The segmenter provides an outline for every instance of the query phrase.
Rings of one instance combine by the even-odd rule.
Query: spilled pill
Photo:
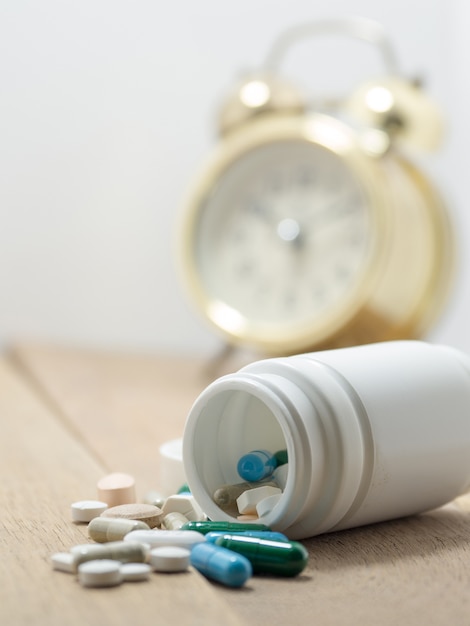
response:
[[[235,532],[229,533],[221,531],[211,531],[205,535],[206,541],[214,544],[216,539],[223,536],[225,537],[229,537],[233,535],[240,536],[245,536],[274,541],[282,541],[286,542],[289,541],[288,537],[282,533],[273,531],[243,531],[236,533]]]
[[[132,532],[125,536],[124,541],[135,542],[142,542],[142,544],[150,546],[151,548],[165,546],[174,546],[183,547],[191,549],[194,545],[205,541],[205,537],[200,533],[194,531],[180,530],[152,530],[148,531],[142,530],[132,531]]]
[[[100,516],[92,520],[87,527],[89,537],[99,543],[103,543],[122,540],[129,532],[136,530],[150,530],[149,526],[144,522],[135,520],[103,517]]]
[[[189,521],[203,520],[207,518],[193,496],[190,494],[176,494],[167,498],[162,508],[163,515],[173,512],[177,512],[183,514]]]
[[[109,506],[106,502],[94,500],[83,500],[72,503],[71,508],[71,513],[72,521],[76,522],[87,523],[104,513]]]
[[[121,518],[142,521],[146,523],[149,528],[153,528],[160,525],[162,514],[162,510],[152,504],[128,503],[109,508],[105,512],[105,516],[108,518]]]
[[[216,539],[215,544],[244,555],[251,562],[254,573],[261,573],[274,574],[289,577],[298,575],[307,565],[308,557],[308,553],[305,547],[297,541],[285,542],[265,540],[251,537],[245,537],[233,535],[220,537]]]
[[[102,560],[89,561],[78,566],[78,579],[81,585],[87,587],[106,587],[119,585],[122,581],[122,576],[119,561],[106,559]]]
[[[182,531],[190,531],[188,530],[196,531],[205,535],[207,533],[213,531],[224,531],[229,533],[232,531],[254,530],[267,531],[272,530],[267,525],[259,523],[246,523],[215,521],[208,520],[204,521],[188,522],[182,527]]]
[[[143,543],[127,541],[116,541],[102,544],[81,544],[72,547],[70,551],[74,556],[77,565],[90,560],[109,559],[123,562],[146,562],[149,550]],[[135,532],[153,532],[151,531],[132,531]]]
[[[99,480],[97,484],[98,499],[107,503],[110,508],[122,504],[133,503],[136,501],[135,488],[135,481],[133,477],[127,474],[117,472],[108,475]]]
[[[149,558],[150,564],[153,570],[159,572],[181,572],[187,570],[189,565],[191,552],[189,549],[177,546],[163,546],[152,549],[150,552]]]
[[[146,580],[149,578],[151,571],[151,567],[146,563],[125,563],[120,565],[120,569],[123,582],[138,582]]]
[[[72,573],[76,572],[77,566],[76,560],[73,554],[69,552],[60,552],[52,555],[51,560],[52,566],[54,570],[63,571],[63,572]]]
[[[197,545],[192,549],[190,560],[191,565],[206,577],[230,587],[241,587],[251,576],[253,571],[250,562],[246,557],[211,543],[204,542]]]
[[[162,528],[169,530],[180,530],[183,525],[189,521],[187,517],[186,517],[181,513],[175,511],[167,514],[163,517],[162,522]]]

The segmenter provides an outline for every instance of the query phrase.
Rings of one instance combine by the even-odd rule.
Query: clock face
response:
[[[291,327],[293,333],[314,320],[325,324],[341,310],[343,316],[348,307],[357,306],[358,295],[370,266],[376,237],[374,218],[366,193],[344,159],[321,145],[304,139],[284,139],[263,144],[246,151],[223,170],[199,207],[193,235],[195,270],[210,303],[208,314],[217,325],[234,334],[247,332],[247,326],[255,333]]]

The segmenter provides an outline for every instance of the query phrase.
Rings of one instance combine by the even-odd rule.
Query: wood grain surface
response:
[[[68,504],[74,500],[94,497],[96,480],[106,471],[126,471],[136,476],[138,495],[158,486],[158,446],[166,440],[181,436],[187,412],[200,391],[208,384],[206,363],[200,360],[148,355],[107,354],[42,345],[21,345],[11,355],[12,366],[3,364],[1,371],[0,422],[2,476],[6,476],[7,491],[2,490],[3,508],[7,512],[1,536],[2,551],[6,550],[7,560],[1,564],[0,624],[55,623],[146,624],[150,619],[192,624],[268,623],[272,626],[302,624],[337,625],[470,625],[470,501],[468,496],[428,514],[325,535],[305,541],[311,557],[306,571],[294,580],[255,576],[243,590],[232,590],[207,582],[194,572],[178,577],[160,577],[147,585],[122,587],[111,590],[82,590],[69,575],[52,572],[47,560],[49,554],[83,540],[84,529],[68,522]],[[15,611],[22,617],[16,622]]]
[[[73,501],[96,497],[96,482],[106,471],[94,454],[89,453],[73,426],[44,403],[5,361],[0,361],[0,466],[1,470],[0,559],[0,625],[5,626],[35,625],[54,626],[85,625],[89,626],[122,625],[151,625],[172,620],[177,624],[219,625],[226,624],[233,626],[242,623],[212,586],[195,571],[171,576],[154,574],[148,582],[127,584],[107,589],[85,589],[80,586],[74,576],[52,570],[49,559],[54,552],[67,550],[73,545],[86,542],[86,527],[71,523],[69,508]]]

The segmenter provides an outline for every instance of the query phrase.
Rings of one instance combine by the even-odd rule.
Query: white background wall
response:
[[[470,219],[467,208],[469,119],[470,4],[463,0],[359,0],[353,4],[347,0],[274,2],[270,0],[210,0],[163,2],[156,0],[2,0],[0,10],[0,345],[7,345],[19,337],[123,349],[210,353],[220,344],[189,306],[177,277],[174,254],[176,220],[184,194],[215,141],[214,120],[218,104],[241,70],[259,67],[275,37],[286,27],[308,20],[354,14],[379,20],[387,28],[406,74],[423,74],[430,92],[440,101],[450,121],[446,149],[427,163],[452,202],[462,248],[458,283],[449,309],[430,338],[470,350],[470,335],[467,330],[470,302],[469,269]],[[355,71],[342,60],[328,58],[333,48],[325,43],[322,54],[300,51],[285,68],[299,74],[307,89],[316,89]]]

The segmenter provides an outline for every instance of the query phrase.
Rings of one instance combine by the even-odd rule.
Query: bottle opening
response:
[[[256,384],[245,384],[240,380],[235,390],[233,380],[228,388],[222,391],[223,383],[219,383],[213,393],[206,394],[196,402],[188,418],[184,437],[183,454],[187,479],[192,492],[200,505],[211,519],[225,519],[233,521],[241,513],[236,504],[236,486],[246,482],[237,469],[240,459],[254,450],[267,451],[273,455],[281,451],[293,454],[293,443],[281,426],[283,418],[275,399],[271,399],[263,388],[263,401],[258,397]],[[273,475],[268,475],[254,486],[273,485]],[[273,511],[282,504],[283,495],[273,505]],[[284,478],[289,471],[287,467],[283,469]],[[228,489],[231,493],[224,496],[223,490]]]

